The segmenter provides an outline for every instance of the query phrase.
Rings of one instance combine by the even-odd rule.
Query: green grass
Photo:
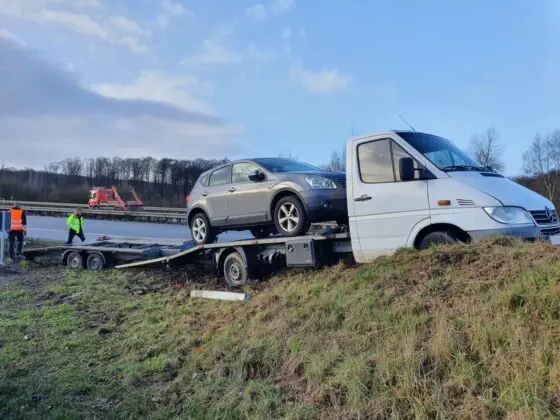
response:
[[[559,418],[560,406],[560,250],[541,244],[496,241],[424,251],[399,251],[395,256],[381,258],[371,265],[351,267],[337,266],[316,271],[296,272],[270,279],[266,284],[245,290],[254,296],[249,302],[222,302],[189,298],[189,287],[178,291],[167,284],[152,293],[137,296],[130,291],[137,285],[154,285],[156,280],[135,272],[106,271],[102,275],[85,272],[61,271],[62,281],[43,285],[44,290],[30,290],[16,284],[0,290],[0,409],[7,418],[176,418],[199,419],[475,418]]]

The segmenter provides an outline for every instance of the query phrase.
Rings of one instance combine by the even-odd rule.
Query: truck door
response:
[[[347,171],[351,173],[351,186],[348,190],[349,217],[353,251],[357,260],[361,262],[370,261],[379,255],[388,254],[400,247],[406,246],[408,237],[414,226],[420,221],[430,217],[427,180],[416,179],[405,182],[400,181],[399,168],[399,158],[412,156],[392,138],[386,136],[355,139],[351,144],[351,158]],[[415,166],[420,166],[415,158]]]

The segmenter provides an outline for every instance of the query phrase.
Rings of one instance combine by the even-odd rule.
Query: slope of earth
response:
[[[226,302],[191,299],[188,292],[194,288],[216,288],[217,284],[186,281],[183,273],[105,271],[101,274],[73,271],[39,264],[4,267],[0,273],[0,415],[11,418],[118,418],[263,419],[508,418],[512,419],[553,418],[560,417],[560,250],[544,244],[527,244],[504,239],[464,246],[437,248],[421,252],[406,250],[366,266],[336,266],[314,271],[290,271],[245,289],[254,298],[245,302]]]

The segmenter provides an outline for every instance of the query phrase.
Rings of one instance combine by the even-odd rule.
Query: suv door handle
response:
[[[208,196],[208,192],[205,192],[201,194],[204,198],[205,197]]]
[[[232,187],[227,191],[231,193],[232,193],[236,191],[237,190],[233,187]]]
[[[356,198],[355,197],[355,201],[359,202],[371,200],[372,198],[371,196],[364,194],[360,196]]]

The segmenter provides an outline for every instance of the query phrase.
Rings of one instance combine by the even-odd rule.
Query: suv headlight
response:
[[[500,223],[507,224],[534,224],[533,220],[529,215],[526,210],[516,207],[499,206],[497,207],[485,207],[484,210],[491,218]]]
[[[312,189],[337,189],[337,187],[335,183],[331,180],[327,178],[319,176],[315,176],[311,175],[312,176],[307,176],[305,179],[306,181]]]

